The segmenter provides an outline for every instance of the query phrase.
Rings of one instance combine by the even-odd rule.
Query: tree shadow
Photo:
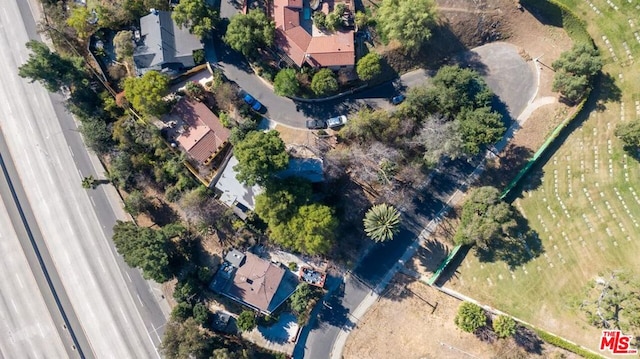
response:
[[[343,328],[348,330],[353,328],[355,324],[349,316],[351,312],[342,304],[342,300],[344,297],[344,286],[342,285],[336,288],[330,296],[325,296],[315,305],[320,308],[317,319],[322,322],[329,325]]]
[[[481,262],[490,262],[503,261],[512,270],[540,256],[544,251],[542,244],[537,232],[531,229],[527,219],[517,211],[516,221],[518,225],[515,234],[511,236],[492,241],[486,249],[475,247],[475,254]]]
[[[542,354],[542,345],[544,342],[537,336],[535,332],[528,328],[521,326],[519,326],[513,338],[515,342],[518,346],[522,348],[529,353],[532,353],[540,355]]]
[[[504,188],[516,177],[518,173],[529,161],[533,155],[533,151],[526,147],[517,145],[513,143],[509,143],[505,149],[494,159],[486,164],[485,170],[479,181],[482,186],[486,186],[490,185],[500,188]]]
[[[434,284],[438,286],[442,286],[451,279],[454,278],[458,279],[460,274],[458,269],[461,264],[464,260],[468,254],[471,247],[469,246],[462,246],[457,254],[441,274],[438,278]]]
[[[161,227],[165,226],[165,225],[177,222],[179,218],[178,214],[165,202],[159,199],[156,201],[154,201],[153,205],[148,210],[149,215],[154,223]]]
[[[420,266],[424,268],[427,272],[435,272],[442,261],[449,255],[450,251],[448,247],[442,243],[438,241],[434,240],[429,240],[421,246],[418,249],[416,253],[413,258],[417,259]],[[409,266],[410,264],[406,264]]]
[[[482,61],[480,56],[477,52],[473,51],[464,51],[457,55],[452,61],[457,64],[462,68],[469,68],[477,72],[481,75],[484,76],[488,74],[488,68]]]
[[[542,24],[549,25],[560,28],[563,27],[563,17],[561,8],[557,6],[549,4],[545,4],[532,0],[521,0],[519,3]]]
[[[613,102],[619,102],[622,96],[622,92],[615,82],[615,78],[609,73],[601,72],[598,79],[599,81],[598,90],[599,94],[597,103],[596,107],[596,111],[603,112],[606,108],[606,103]]]

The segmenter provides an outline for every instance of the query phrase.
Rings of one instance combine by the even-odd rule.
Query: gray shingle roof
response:
[[[159,70],[166,67],[182,67],[186,68],[195,66],[193,58],[193,51],[204,48],[202,44],[197,36],[190,34],[186,27],[181,29],[173,20],[171,16],[171,12],[156,10],[141,18],[140,22],[142,43],[138,46],[134,52],[134,61],[138,69],[152,69]]]

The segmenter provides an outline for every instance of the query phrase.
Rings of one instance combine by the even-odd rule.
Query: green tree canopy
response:
[[[180,302],[172,309],[170,317],[173,320],[180,321],[184,321],[189,318],[193,316],[193,307],[190,303],[184,302]]]
[[[38,81],[50,92],[58,92],[61,86],[73,87],[74,84],[82,80],[83,76],[83,59],[72,57],[70,58],[61,56],[54,52],[51,52],[47,46],[43,43],[35,40],[31,40],[25,44],[27,48],[31,51],[27,62],[19,67],[19,77],[28,78],[33,82]]]
[[[314,298],[314,290],[308,283],[304,282],[299,284],[296,290],[289,299],[291,308],[295,313],[300,314],[304,313],[308,308]]]
[[[411,51],[419,50],[424,43],[431,38],[431,30],[437,23],[438,16],[436,11],[435,4],[432,0],[383,0],[381,5],[376,14],[376,20],[378,24],[378,28],[385,38],[391,40],[396,40],[401,43],[403,47]]]
[[[553,90],[558,91],[569,101],[574,103],[581,99],[587,91],[591,78],[601,70],[603,65],[602,60],[597,49],[593,45],[585,43],[577,43],[568,51],[562,53],[560,57],[551,64],[555,72],[553,84]]]
[[[300,84],[296,76],[296,70],[292,69],[283,69],[278,72],[275,78],[274,83],[274,87],[275,93],[281,96],[288,96],[286,97],[296,96],[298,93],[300,88]]]
[[[615,130],[615,134],[622,142],[625,147],[631,149],[637,150],[640,146],[640,120],[636,120],[634,121],[626,122],[618,124]]]
[[[407,99],[408,103],[417,102],[432,101],[435,106],[434,110],[444,115],[450,119],[454,118],[464,108],[473,109],[485,107],[490,107],[493,93],[482,78],[479,73],[471,69],[466,68],[462,69],[456,65],[453,66],[444,66],[440,68],[432,80],[433,86],[430,88],[418,98],[411,98],[415,94],[411,92]]]
[[[481,107],[473,110],[465,109],[456,117],[459,124],[459,128],[466,154],[474,155],[478,154],[483,146],[496,143],[502,136],[506,130],[502,119],[502,115],[490,109],[489,107]]]
[[[240,313],[240,314],[237,319],[237,325],[240,330],[245,331],[250,331],[256,327],[257,325],[257,319],[255,314],[253,311],[245,310]]]
[[[287,221],[293,217],[297,212],[299,207],[308,203],[312,194],[311,184],[302,178],[292,177],[266,186],[265,191],[255,197],[255,211],[261,219],[271,226],[274,226]]]
[[[209,6],[206,0],[181,0],[177,6],[173,9],[172,16],[173,20],[181,27],[187,27],[191,33],[201,38],[205,38],[216,26],[219,20],[218,14],[213,8]]]
[[[399,229],[400,219],[400,213],[396,208],[386,203],[382,203],[374,206],[367,211],[363,221],[366,234],[375,241],[380,242],[391,240],[397,233]]]
[[[89,8],[85,6],[77,5],[72,7],[68,18],[67,19],[67,25],[74,29],[76,33],[80,39],[86,39],[95,29],[95,25],[90,22],[90,21],[94,16]]]
[[[234,154],[238,161],[238,165],[234,166],[234,170],[238,172],[237,179],[247,185],[264,184],[269,178],[274,173],[285,169],[288,165],[289,157],[285,149],[284,142],[281,140],[277,131],[261,132],[263,131],[252,131],[247,134],[244,139],[235,145],[234,150]]]
[[[113,229],[113,240],[117,250],[123,257],[128,266],[140,268],[143,272],[143,276],[147,279],[152,279],[159,283],[165,282],[171,278],[169,267],[169,243],[161,231],[157,231],[149,228],[139,227],[131,222],[127,222],[117,221]]]
[[[321,11],[315,11],[312,17],[314,25],[318,28],[322,30],[326,29],[326,14],[325,14]]]
[[[289,221],[280,223],[274,226],[270,226],[270,237],[273,241],[286,248],[312,255],[326,254],[331,247],[335,238],[335,231],[338,225],[338,222],[331,208],[327,206],[319,204],[302,205],[298,211]]]
[[[189,318],[183,321],[171,319],[166,325],[165,330],[161,344],[161,351],[165,358],[170,359],[207,358],[213,349],[213,338],[211,334],[200,326],[194,318]]]
[[[135,48],[134,44],[133,33],[128,30],[124,30],[118,32],[113,39],[113,45],[115,50],[116,56],[118,60],[122,60],[130,58],[133,56],[134,48]]]
[[[314,93],[319,96],[324,96],[336,92],[338,89],[338,83],[333,72],[329,68],[324,68],[320,70],[313,76],[311,84],[311,88]]]
[[[325,17],[324,25],[327,30],[334,31],[338,30],[342,27],[343,21],[341,16],[335,11],[334,11],[330,13]]]
[[[193,317],[199,325],[204,325],[208,322],[210,313],[209,309],[203,304],[201,303],[196,303],[193,308]]]
[[[486,325],[487,321],[487,317],[483,309],[477,305],[469,302],[463,302],[460,306],[457,314],[455,318],[455,324],[461,329],[466,332],[473,333],[480,328]]]
[[[234,16],[231,20],[224,37],[224,41],[235,50],[240,52],[247,57],[253,56],[258,48],[265,47],[269,47],[273,45],[275,33],[275,25],[267,16],[263,11],[256,9],[252,9],[245,15],[241,14]]]
[[[159,116],[167,111],[167,105],[163,99],[169,93],[169,77],[156,71],[148,71],[141,77],[131,77],[125,79],[124,86],[125,96],[131,103],[135,109],[145,114]]]
[[[85,144],[94,151],[99,154],[107,153],[113,149],[114,142],[112,139],[112,134],[105,121],[99,118],[93,117],[83,119],[79,127],[79,130],[83,137]]]
[[[589,79],[583,75],[576,75],[559,69],[554,76],[552,90],[560,92],[565,99],[572,103],[578,102],[585,94],[589,86]]]
[[[474,190],[463,204],[460,224],[454,238],[455,244],[475,244],[483,249],[487,249],[493,241],[499,240],[503,237],[511,237],[513,230],[518,226],[515,219],[516,214],[511,205],[505,202],[500,199],[500,193],[495,187],[485,186]]]
[[[494,319],[492,325],[495,332],[499,338],[507,338],[512,336],[516,333],[517,325],[514,319],[505,315],[501,315]]]
[[[381,62],[381,56],[374,52],[370,52],[359,60],[357,64],[356,71],[360,79],[364,81],[368,81],[373,79],[380,75],[382,71]]]
[[[124,199],[125,211],[126,211],[133,216],[136,216],[141,213],[148,211],[152,204],[148,197],[141,191],[135,190],[130,192],[128,196]]]

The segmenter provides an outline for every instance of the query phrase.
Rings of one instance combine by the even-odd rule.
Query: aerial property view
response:
[[[637,358],[640,345],[640,66],[640,3],[636,0],[120,0],[5,0],[0,6],[4,69],[0,106],[0,235],[8,260],[3,264],[1,317],[7,318],[0,353],[8,357],[87,358],[435,358]]]

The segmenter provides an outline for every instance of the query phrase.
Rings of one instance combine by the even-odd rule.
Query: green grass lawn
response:
[[[456,289],[494,307],[597,351],[600,331],[588,325],[575,304],[584,298],[582,293],[589,281],[612,270],[626,268],[640,277],[640,166],[637,161],[626,155],[620,143],[613,134],[616,124],[640,118],[640,2],[624,0],[561,0],[589,23],[588,30],[600,49],[605,61],[604,71],[612,77],[621,91],[621,100],[603,102],[605,109],[592,112],[587,120],[568,137],[543,168],[542,184],[537,188],[523,192],[514,204],[527,218],[531,227],[538,233],[545,251],[543,255],[512,271],[502,263],[480,263],[471,252],[459,268],[459,277],[450,284]]]

